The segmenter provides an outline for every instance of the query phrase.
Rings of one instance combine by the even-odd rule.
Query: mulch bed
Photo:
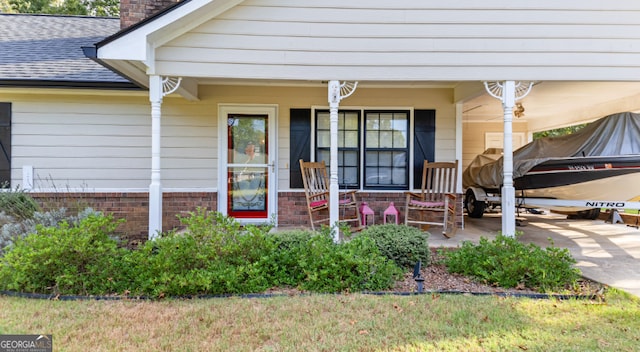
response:
[[[488,293],[519,295],[534,295],[542,293],[525,287],[507,288],[499,287],[483,283],[463,275],[448,272],[446,266],[440,263],[443,258],[441,250],[453,250],[451,249],[441,249],[431,248],[431,264],[422,266],[420,273],[423,280],[423,290],[430,292]],[[584,278],[578,282],[577,287],[566,289],[556,294],[582,296],[588,296],[601,297],[607,286]],[[417,284],[413,276],[413,269],[405,274],[403,280],[397,282],[391,291],[394,292],[417,292]]]

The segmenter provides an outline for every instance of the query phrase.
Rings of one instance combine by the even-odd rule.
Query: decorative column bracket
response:
[[[176,91],[179,87],[182,80],[182,77],[162,77],[162,86],[163,90],[162,95],[163,97],[168,95]]]
[[[513,152],[512,129],[513,109],[516,101],[522,99],[530,92],[533,85],[533,81],[505,81],[503,82],[484,82],[485,88],[490,95],[495,98],[501,100],[504,112],[504,131],[503,154],[503,185],[501,193],[502,227],[502,234],[511,237],[515,237],[515,190],[513,186]]]
[[[531,90],[533,86],[534,81],[519,81],[514,83],[515,94],[514,97],[514,102],[520,100],[528,95]],[[500,100],[504,103],[505,101],[503,95],[505,82],[483,82],[486,90],[493,97]]]

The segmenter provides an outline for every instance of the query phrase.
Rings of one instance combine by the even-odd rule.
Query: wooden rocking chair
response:
[[[307,208],[311,222],[311,226],[315,231],[315,225],[321,223],[325,222],[329,225],[329,186],[330,184],[324,160],[320,162],[304,162],[301,158],[300,163],[307,204]],[[355,195],[356,191],[341,192],[339,200],[340,217],[340,221],[349,222],[354,222],[358,229],[362,227],[362,224]]]
[[[406,205],[405,224],[432,225],[438,225],[443,227],[443,235],[447,237],[454,237],[457,226],[455,222],[457,209],[457,203],[456,190],[458,161],[452,162],[437,162],[429,163],[426,159],[424,162],[422,178],[422,189],[420,193],[406,192]]]

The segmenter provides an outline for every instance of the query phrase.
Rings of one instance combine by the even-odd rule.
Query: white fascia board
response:
[[[98,48],[97,53],[98,60],[131,60],[142,61],[146,60],[146,34],[139,30],[135,30],[122,37],[121,37]]]
[[[150,49],[157,47],[158,43],[163,43],[176,37],[234,6],[243,0],[192,0],[161,16],[98,48],[97,59],[108,60],[129,60],[146,62],[153,56],[149,54]],[[154,67],[153,63],[147,66]]]

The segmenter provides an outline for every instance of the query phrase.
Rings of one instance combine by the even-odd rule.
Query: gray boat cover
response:
[[[636,155],[640,154],[640,114],[628,112],[623,112],[604,117],[589,124],[577,132],[569,135],[555,137],[539,138],[513,152],[513,179],[522,176],[538,164],[553,159],[584,156],[605,156]],[[488,189],[497,189],[501,187],[503,178],[503,158],[500,149],[494,149],[477,156],[463,173],[463,187],[479,186]]]

